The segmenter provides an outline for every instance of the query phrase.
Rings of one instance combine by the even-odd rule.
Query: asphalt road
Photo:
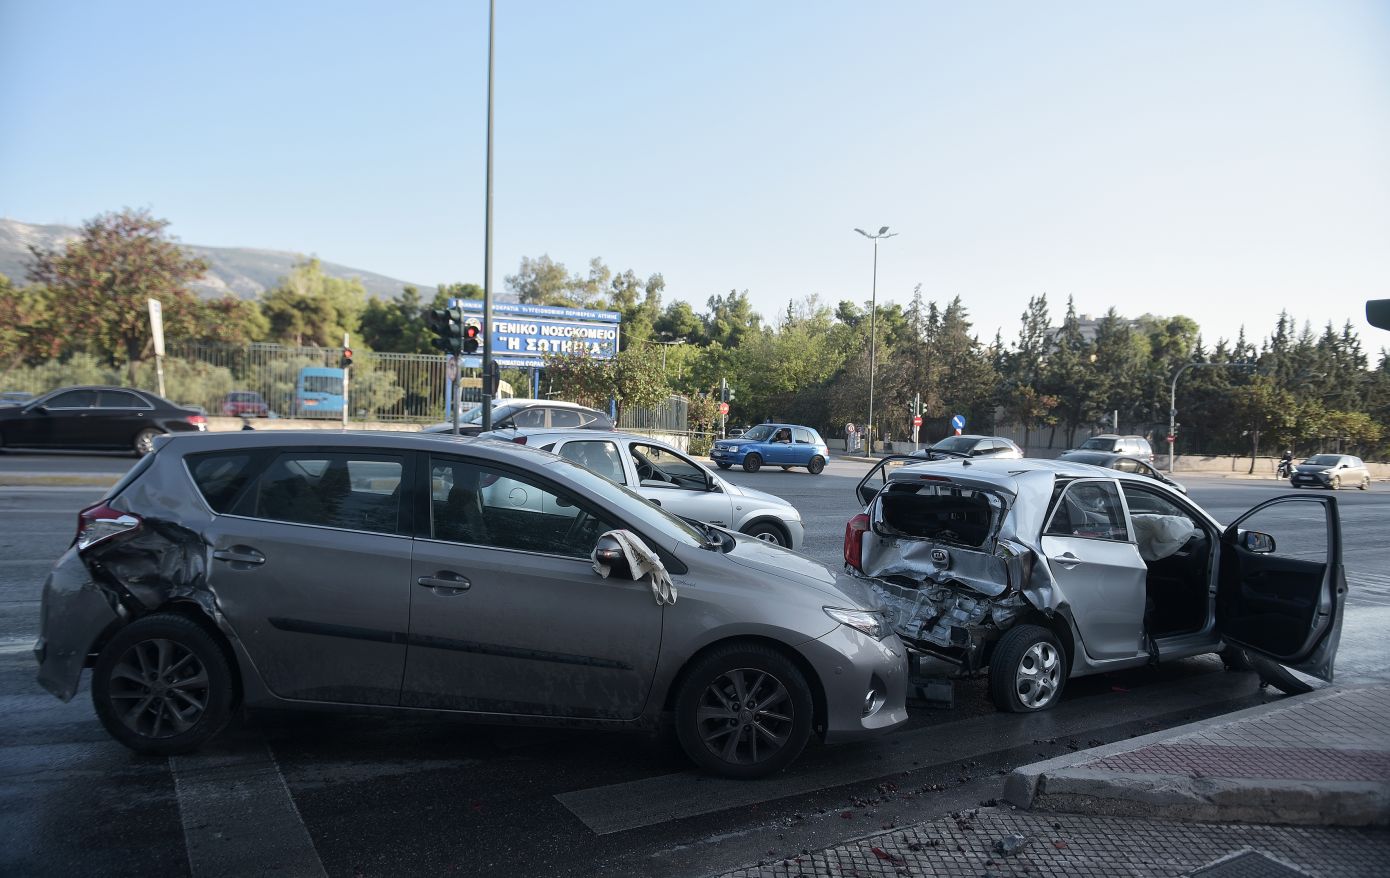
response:
[[[283,865],[282,874],[375,875],[436,874],[705,875],[929,818],[995,797],[1004,772],[1014,766],[1281,697],[1259,689],[1253,675],[1224,672],[1212,657],[1072,682],[1058,709],[1030,718],[995,713],[980,680],[959,682],[952,708],[917,708],[908,727],[877,742],[811,749],[788,772],[769,780],[737,784],[694,775],[671,738],[489,728],[436,720],[289,713],[257,715],[236,723],[217,743],[198,754],[169,760],[136,757],[107,737],[94,717],[85,683],[72,703],[62,704],[37,687],[31,654],[42,577],[73,536],[76,510],[100,496],[93,489],[0,489],[0,812],[0,875],[236,875]],[[1372,491],[1339,493],[1352,596],[1338,662],[1339,675],[1351,680],[1388,679],[1382,638],[1390,613],[1390,542],[1384,539],[1390,487],[1379,483]],[[859,508],[852,490],[865,465],[835,460],[821,477],[800,471],[728,472],[730,480],[779,494],[799,506],[807,523],[807,554],[838,565],[844,521]],[[1283,483],[1187,478],[1193,497],[1223,521],[1287,488]],[[99,458],[91,466],[129,467],[132,460]]]

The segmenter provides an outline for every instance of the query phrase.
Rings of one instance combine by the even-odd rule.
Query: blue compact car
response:
[[[715,442],[709,456],[720,469],[727,469],[736,464],[748,472],[755,472],[764,465],[777,465],[786,470],[796,467],[805,467],[813,474],[822,473],[828,457],[828,447],[816,430],[805,426],[782,424],[762,424],[753,428],[737,439],[722,439]]]

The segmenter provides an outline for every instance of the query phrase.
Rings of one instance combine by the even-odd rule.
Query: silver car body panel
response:
[[[106,504],[144,518],[139,533],[63,555],[44,586],[41,633],[35,648],[42,685],[62,699],[76,691],[81,671],[109,635],[140,615],[179,608],[221,631],[236,659],[245,703],[252,707],[438,711],[501,723],[655,727],[669,707],[681,672],[702,650],[733,638],[755,638],[793,655],[823,696],[820,733],[832,740],[887,730],[905,721],[906,650],[895,634],[876,639],[830,619],[824,607],[869,610],[860,583],[802,555],[739,534],[726,551],[678,541],[650,518],[665,514],[630,499],[618,507],[594,495],[592,474],[553,455],[514,444],[400,433],[265,431],[177,436],[162,444],[145,471]],[[187,453],[281,449],[454,456],[547,480],[580,496],[659,552],[680,591],[675,605],[657,606],[647,583],[600,578],[586,560],[445,542],[407,534],[382,534],[213,513],[182,460]],[[453,570],[473,580],[467,590],[420,588],[415,580]],[[870,684],[882,695],[882,706],[865,717],[863,707]]]

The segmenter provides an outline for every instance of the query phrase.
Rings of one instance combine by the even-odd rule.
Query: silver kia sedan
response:
[[[222,729],[235,706],[434,711],[486,722],[652,729],[670,717],[686,752],[702,770],[745,779],[776,772],[792,762],[813,734],[832,742],[883,733],[905,722],[906,664],[904,646],[848,576],[764,541],[673,517],[633,492],[558,456],[516,444],[423,435],[276,431],[174,436],[137,464],[99,503],[82,511],[74,540],[45,582],[36,654],[40,683],[63,701],[74,697],[83,668],[90,668],[94,711],[112,737],[140,753],[171,754],[195,749]]]
[[[496,430],[482,436],[525,444],[555,453],[634,491],[675,515],[725,527],[786,548],[800,549],[805,535],[801,514],[792,504],[772,494],[733,484],[666,442],[635,434],[589,430]]]

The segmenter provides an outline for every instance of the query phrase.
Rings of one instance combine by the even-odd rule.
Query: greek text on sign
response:
[[[493,356],[505,365],[522,367],[542,365],[544,355],[581,353],[599,359],[612,359],[618,350],[620,314],[611,312],[509,303],[497,303],[493,305],[492,326],[483,328],[491,337]],[[453,299],[450,306],[461,306],[466,313],[479,314],[483,304],[476,300]],[[466,358],[463,365],[472,366]]]

